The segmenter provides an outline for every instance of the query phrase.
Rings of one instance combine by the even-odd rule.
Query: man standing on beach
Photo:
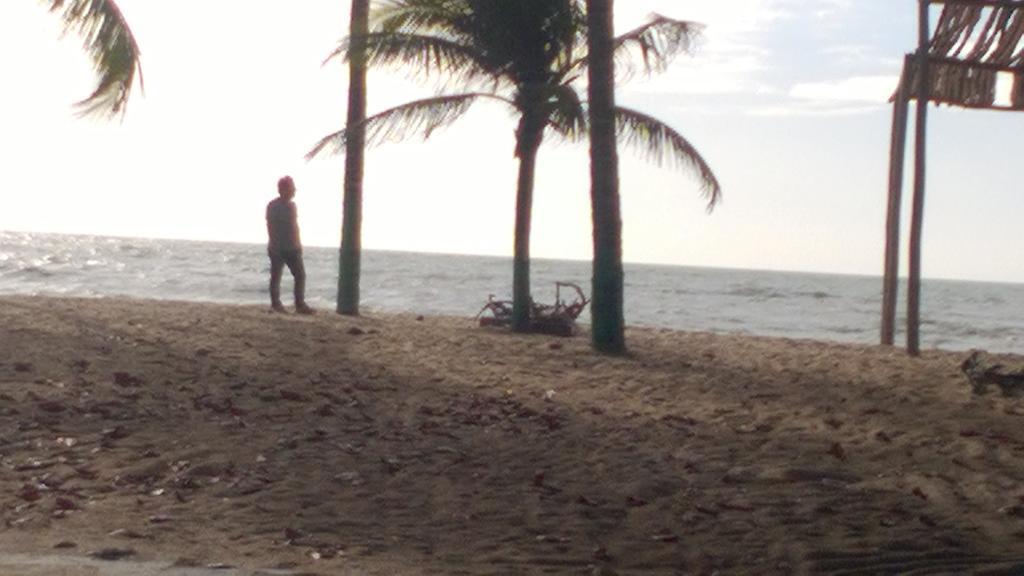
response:
[[[278,180],[279,197],[271,201],[267,206],[266,215],[269,242],[268,251],[271,264],[270,293],[273,310],[277,312],[287,312],[280,300],[280,286],[284,265],[289,268],[294,280],[294,299],[296,312],[302,314],[311,314],[315,312],[305,302],[304,297],[305,283],[306,279],[302,254],[302,249],[297,218],[297,209],[293,200],[296,190],[293,179],[289,176],[285,176]]]

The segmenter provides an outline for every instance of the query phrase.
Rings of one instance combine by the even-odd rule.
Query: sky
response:
[[[0,4],[0,166],[4,167],[0,229],[261,243],[265,241],[264,210],[282,174],[294,176],[303,238],[306,245],[337,246],[340,240],[343,157],[305,161],[304,155],[320,137],[343,127],[348,72],[340,62],[322,62],[347,32],[347,0],[119,0],[142,49],[145,89],[134,96],[123,120],[78,119],[72,105],[90,92],[95,78],[75,36],[62,38],[59,20],[35,0],[6,0]],[[876,275],[882,270],[891,109],[887,102],[896,85],[903,55],[916,44],[916,0],[619,0],[615,26],[620,33],[640,25],[653,12],[706,25],[693,55],[678,58],[667,72],[650,78],[635,75],[619,88],[619,104],[653,114],[678,130],[698,148],[722,182],[724,202],[709,215],[692,174],[654,165],[625,148],[621,153],[624,253],[627,262]],[[450,128],[431,137],[381,145],[368,152],[366,171],[363,242],[366,249],[512,255],[515,196],[514,120],[504,109],[483,104]],[[923,266],[925,277],[1024,282],[1024,198],[1018,179],[1024,119],[1016,114],[933,108],[930,125],[928,189]],[[531,249],[534,258],[587,259],[591,258],[588,147],[548,141],[539,156]],[[369,104],[371,113],[439,90],[395,70],[371,73]]]

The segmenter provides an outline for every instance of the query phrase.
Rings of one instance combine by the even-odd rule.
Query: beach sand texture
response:
[[[521,336],[477,327],[472,319],[377,315],[353,319],[324,311],[313,317],[273,315],[258,307],[153,301],[0,297],[0,550],[8,553],[85,554],[105,550],[133,551],[134,557],[202,566],[219,563],[252,568],[285,568],[308,574],[859,574],[987,570],[1024,574],[1024,399],[974,395],[958,367],[964,353],[932,352],[913,360],[896,349],[636,328],[628,332],[632,353],[623,359],[594,355],[586,337]]]

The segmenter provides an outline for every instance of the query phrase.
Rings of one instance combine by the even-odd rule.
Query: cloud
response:
[[[618,30],[624,31],[633,27],[644,21],[650,14],[657,13],[673,18],[697,22],[706,25],[708,34],[720,38],[735,38],[763,29],[773,21],[792,13],[784,7],[784,0],[732,0],[725,2],[718,0],[694,0],[680,4],[677,0],[631,0],[631,2],[616,4],[616,25]]]
[[[898,82],[898,76],[879,75],[853,77],[832,81],[797,83],[772,103],[754,105],[746,110],[747,115],[765,117],[804,117],[847,116],[872,113],[886,107],[891,96]]]
[[[878,20],[891,8],[882,0],[863,2],[841,0],[693,0],[682,4],[676,0],[635,0],[617,5],[617,26],[620,31],[634,28],[653,12],[706,24],[702,40],[692,57],[681,57],[667,72],[648,79],[639,77],[624,85],[624,91],[638,98],[674,97],[673,109],[706,113],[743,114],[762,116],[834,116],[870,113],[885,107],[897,84],[901,64],[899,40],[886,31],[877,30]]]
[[[903,58],[897,55],[887,54],[881,54],[877,46],[857,43],[827,45],[819,51],[822,55],[829,58],[836,66],[849,67],[867,67],[877,69],[894,69],[902,65]]]
[[[786,0],[695,0],[684,4],[662,0],[634,0],[617,6],[617,30],[624,31],[640,25],[651,13],[658,13],[669,17],[701,23],[705,28],[692,58],[682,57],[666,72],[648,81],[636,82],[630,89],[641,93],[705,94],[732,94],[757,91],[759,86],[758,74],[767,70],[770,54],[759,42],[759,35],[770,28],[772,23],[792,15],[784,6]]]
[[[852,4],[851,0],[813,0],[807,3],[812,6],[813,14],[816,18],[823,19],[832,19],[844,13],[852,8]]]
[[[789,95],[796,99],[828,103],[848,103],[852,102],[882,104],[887,102],[897,87],[899,80],[899,76],[879,75],[852,77],[836,81],[801,83],[794,85],[790,90]]]
[[[746,111],[747,116],[764,117],[832,117],[862,115],[876,112],[880,109],[880,105],[824,105],[812,103],[801,105],[786,104],[782,105],[754,107]]]

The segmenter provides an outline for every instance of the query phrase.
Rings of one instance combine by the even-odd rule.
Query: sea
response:
[[[630,264],[625,265],[626,319],[628,325],[681,330],[747,334],[865,344],[877,343],[879,336],[881,281],[878,277]],[[53,295],[102,298],[119,297],[246,304],[267,303],[268,259],[263,245],[14,232],[0,232],[0,294]],[[491,295],[502,299],[510,296],[512,267],[510,258],[372,251],[363,253],[361,304],[363,311],[475,317]],[[959,351],[974,349],[1024,354],[1024,285],[942,280],[925,280],[922,298],[922,347]],[[337,287],[338,249],[306,247],[305,258],[308,279],[307,300],[316,308],[333,311]],[[590,262],[534,259],[531,271],[534,300],[554,304],[556,282],[576,283],[589,293]],[[282,292],[290,302],[291,279],[286,271]]]

